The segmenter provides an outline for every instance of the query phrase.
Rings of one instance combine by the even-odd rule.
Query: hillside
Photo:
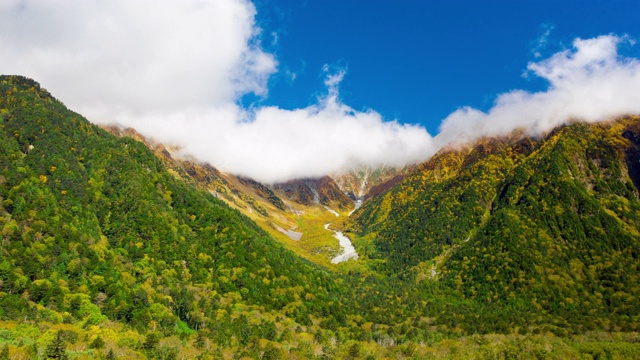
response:
[[[579,324],[583,329],[620,327],[624,329],[638,329],[640,310],[640,257],[640,212],[638,166],[640,155],[640,117],[629,117],[609,123],[592,125],[576,123],[557,129],[541,139],[532,139],[515,134],[509,138],[480,140],[475,145],[443,150],[408,176],[406,180],[381,197],[373,199],[354,215],[347,227],[360,236],[357,246],[363,254],[376,261],[378,270],[391,274],[401,273],[419,282],[436,282],[445,287],[456,289],[465,298],[481,304],[507,306],[518,312],[536,312],[558,316],[573,327]]]
[[[67,108],[34,81],[20,76],[0,76],[0,358],[15,358],[130,359],[276,359],[515,358],[571,358],[594,357],[632,358],[640,356],[637,295],[638,173],[640,127],[636,118],[601,126],[571,125],[540,140],[488,139],[473,147],[444,152],[415,170],[402,182],[403,174],[378,175],[379,197],[374,196],[349,218],[345,207],[339,218],[326,209],[322,197],[352,203],[332,178],[301,182],[317,191],[319,201],[305,205],[291,201],[285,190],[221,172],[210,166],[172,156],[174,150],[142,138],[134,130],[101,129]],[[358,232],[357,245],[361,259],[327,267],[336,242],[325,224]],[[274,227],[278,224],[293,226],[305,235],[294,241]]]
[[[342,314],[335,306],[338,294],[333,278],[326,271],[288,251],[252,222],[207,192],[200,191],[178,179],[141,143],[130,138],[117,138],[70,111],[31,79],[3,76],[0,80],[0,179],[2,246],[0,261],[0,316],[4,319],[28,319],[39,322],[66,323],[82,322],[89,326],[109,320],[125,323],[144,334],[148,331],[185,336],[197,328],[213,332],[217,343],[226,344],[248,325],[239,317],[253,313],[252,327],[258,330],[284,322],[310,324],[309,314],[324,308],[330,318]]]

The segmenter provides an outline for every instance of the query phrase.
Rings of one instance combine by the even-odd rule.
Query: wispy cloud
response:
[[[547,47],[551,33],[554,30],[555,26],[551,24],[542,24],[541,27],[542,32],[540,36],[536,40],[533,45],[531,52],[535,58],[540,58],[542,55],[542,51]]]
[[[327,64],[325,64],[322,69],[323,73],[326,75],[324,83],[330,91],[337,92],[337,87],[343,80],[346,74],[347,70],[346,68],[338,68],[333,72],[331,67]]]

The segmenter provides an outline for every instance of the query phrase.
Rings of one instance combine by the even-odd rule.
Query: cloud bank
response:
[[[357,166],[403,165],[426,160],[444,145],[471,141],[482,136],[505,135],[516,129],[525,129],[530,135],[538,135],[570,120],[598,121],[629,113],[640,113],[640,61],[618,55],[618,45],[631,40],[613,35],[575,40],[572,48],[528,65],[526,75],[544,78],[549,84],[545,91],[533,92],[514,90],[500,95],[487,113],[468,107],[459,109],[443,120],[438,137],[432,138],[423,127],[389,121],[373,110],[358,111],[340,101],[339,86],[347,71],[324,66],[326,92],[316,103],[302,109],[284,109],[277,107],[243,108],[239,100],[248,93],[268,97],[268,79],[279,70],[275,56],[264,51],[261,45],[261,30],[255,22],[256,9],[249,0],[5,0],[0,3],[0,73],[26,75],[39,81],[70,107],[98,123],[117,123],[132,127],[155,140],[180,147],[183,153],[209,163],[224,171],[251,177],[262,182],[271,183],[344,171]]]
[[[148,115],[126,120],[128,124],[135,123],[136,129],[144,129],[156,139],[183,144],[182,151],[199,159],[208,161],[224,171],[251,177],[266,183],[281,182],[302,177],[318,177],[363,165],[374,166],[388,165],[399,166],[424,160],[434,153],[431,138],[424,128],[385,121],[374,111],[358,112],[339,101],[337,88],[330,86],[328,95],[318,99],[318,104],[295,110],[287,110],[276,107],[264,107],[251,112],[234,105],[204,109],[200,111],[179,112],[162,116]],[[217,119],[213,124],[210,119]],[[246,116],[251,119],[243,121]]]
[[[130,0],[13,0],[0,3],[0,47],[4,53],[0,60],[0,72],[26,75],[36,79],[72,108],[98,123],[114,122],[135,128],[140,132],[157,140],[179,146],[184,153],[211,164],[224,171],[249,176],[268,183],[302,177],[319,176],[361,165],[375,166],[385,164],[400,166],[425,159],[431,152],[431,137],[423,128],[386,121],[375,111],[356,111],[339,101],[338,86],[346,72],[326,73],[327,94],[307,108],[290,110],[273,107],[246,109],[238,105],[240,97],[249,93],[266,96],[268,78],[277,71],[277,60],[261,48],[260,31],[255,22],[256,8],[248,0],[188,0],[184,1]]]
[[[570,121],[596,122],[611,119],[620,115],[640,113],[640,60],[633,58],[626,58],[618,55],[618,45],[623,42],[633,43],[628,38],[608,35],[590,39],[576,39],[573,43],[573,49],[560,52],[539,62],[528,63],[528,73],[545,79],[549,84],[548,88],[542,92],[511,91],[498,96],[493,107],[486,113],[469,107],[461,108],[450,115],[442,122],[436,143],[440,145],[450,142],[464,143],[482,136],[495,136],[505,135],[516,129],[523,129],[530,135],[540,135]]]

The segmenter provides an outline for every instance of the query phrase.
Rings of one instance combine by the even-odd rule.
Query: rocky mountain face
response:
[[[320,204],[327,207],[333,211],[337,210],[341,212],[349,211],[354,208],[354,203],[339,187],[331,177],[325,176],[317,179],[306,179],[294,180],[283,183],[275,184],[274,188],[282,192],[288,199],[305,205]]]
[[[406,175],[411,171],[412,167],[401,168],[399,169],[387,166],[383,166],[379,168],[364,167],[352,170],[343,174],[335,174],[330,176],[338,186],[349,198],[360,206],[363,202],[402,181]]]

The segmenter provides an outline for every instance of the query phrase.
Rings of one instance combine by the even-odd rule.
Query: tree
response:
[[[202,349],[205,345],[205,339],[202,332],[204,332],[201,330],[197,332],[197,336],[196,338],[195,345],[198,349]]]
[[[9,360],[10,358],[9,349],[7,344],[6,343],[0,352],[0,360]]]
[[[105,343],[103,339],[99,336],[97,336],[89,345],[90,348],[95,349],[100,349],[104,347]]]
[[[29,349],[30,354],[34,356],[32,357],[37,359],[39,354],[39,350],[37,344],[37,342],[33,342]]]
[[[58,331],[55,337],[50,344],[46,347],[46,359],[57,359],[61,360],[64,359],[68,359],[68,356],[66,352],[66,347],[63,340],[61,335],[62,335],[60,331]]]
[[[262,359],[265,360],[278,360],[282,358],[282,351],[271,343],[269,343],[266,348],[263,354]]]
[[[114,353],[113,349],[110,349],[106,356],[106,360],[116,360],[117,358]]]
[[[348,351],[348,355],[353,359],[359,356],[360,354],[360,344],[356,342],[349,347]]]
[[[151,350],[155,348],[159,341],[158,335],[155,333],[152,333],[148,334],[142,347],[146,350]]]

